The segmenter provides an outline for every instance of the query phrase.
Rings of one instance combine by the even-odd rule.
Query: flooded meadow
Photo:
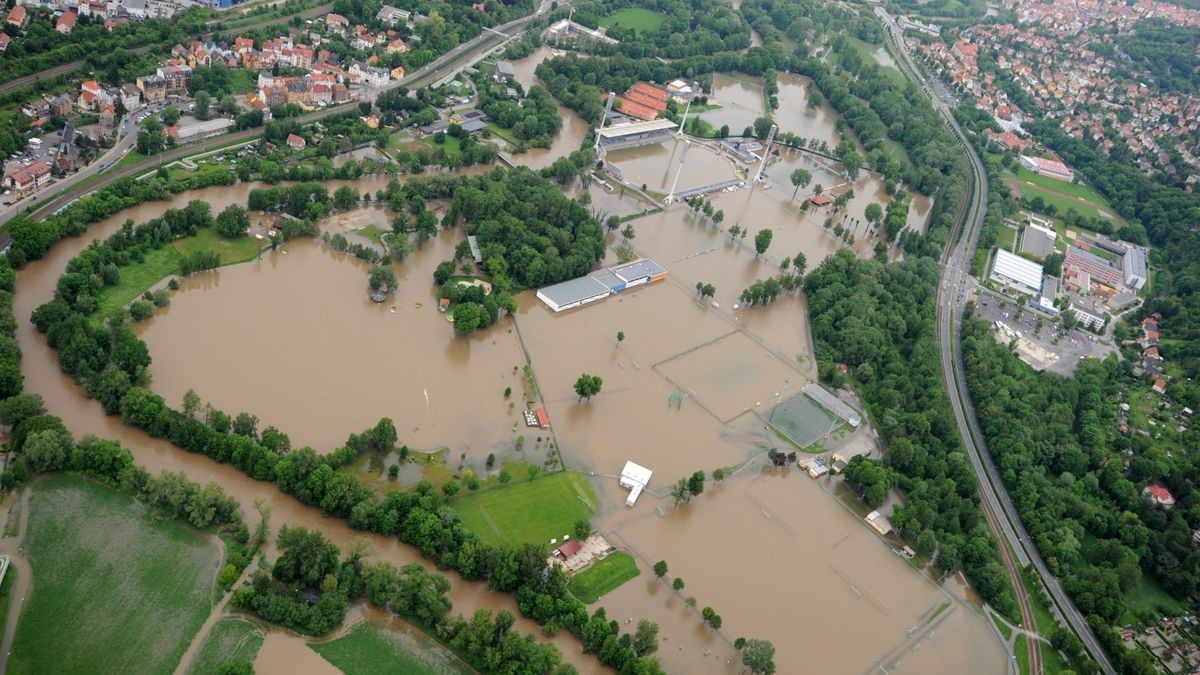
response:
[[[780,275],[779,261],[803,252],[810,269],[845,245],[823,223],[831,216],[855,235],[854,254],[871,256],[877,239],[864,218],[867,203],[889,203],[879,176],[865,171],[849,186],[834,167],[808,153],[785,150],[767,164],[764,183],[708,197],[725,215],[719,226],[680,203],[632,220],[633,240],[611,233],[607,265],[617,263],[615,248],[655,259],[669,277],[566,313],[553,313],[530,291],[517,295],[517,315],[467,337],[458,336],[439,309],[431,272],[465,236],[460,229],[446,230],[394,266],[400,289],[385,304],[369,301],[365,264],[313,241],[293,241],[250,262],[184,280],[171,305],[137,327],[153,358],[150,387],[176,406],[188,389],[230,414],[246,410],[289,434],[294,445],[329,451],[385,415],[394,419],[402,442],[421,451],[443,449],[448,464],[481,468],[487,454],[533,461],[514,450],[521,434],[546,433],[569,468],[588,474],[599,500],[593,522],[615,545],[633,553],[643,574],[600,599],[612,619],[649,618],[661,625],[659,657],[668,673],[739,673],[732,637],[770,638],[781,672],[1005,672],[1009,656],[979,611],[922,575],[829,493],[838,483],[812,480],[801,471],[764,471],[761,455],[782,443],[767,426],[767,411],[817,377],[804,294],[786,292],[768,307],[742,307],[738,295],[756,281]],[[399,565],[422,560],[418,551],[389,538],[358,532],[227,466],[181,451],[107,416],[60,370],[56,355],[25,318],[50,297],[67,262],[93,239],[107,237],[128,217],[141,223],[191,199],[204,199],[216,210],[245,201],[254,183],[195,191],[127,210],[91,227],[84,237],[67,239],[19,273],[15,307],[27,391],[40,394],[77,437],[88,433],[121,441],[147,469],[181,471],[197,482],[219,482],[252,517],[256,498],[271,508],[271,524],[316,527],[340,547],[366,540],[375,556]],[[723,107],[703,113],[704,120],[739,131],[762,113],[761,81],[718,74],[716,98]],[[683,147],[673,142],[611,153],[628,180],[669,191]],[[327,664],[300,639],[272,630],[258,656],[259,672],[317,672]],[[693,187],[738,175],[732,162],[700,144],[691,148],[679,185]],[[833,111],[797,104],[778,114],[782,128],[809,138],[836,139]],[[789,174],[802,166],[827,190],[855,189],[845,210],[801,209],[806,190],[794,196]],[[477,608],[516,610],[514,599],[451,574],[454,612],[468,614]],[[563,108],[565,124],[550,149],[513,156],[517,163],[544,166],[580,145],[588,126]],[[681,476],[729,467],[731,476],[691,502],[675,506],[669,488]],[[649,207],[637,197],[592,186],[590,207],[599,214],[631,215]],[[654,471],[647,490],[631,510],[614,477],[630,459]],[[342,232],[389,220],[383,210],[364,207],[321,222],[325,231]],[[563,632],[550,639],[582,673],[601,670],[572,637]],[[528,430],[521,415],[526,396],[548,410],[550,432]],[[581,372],[603,377],[601,394],[581,402],[572,387]],[[534,83],[533,68],[551,52],[543,47],[515,64],[522,86]],[[659,559],[687,584],[679,594],[649,570]],[[908,225],[920,231],[929,217],[929,200],[912,199]],[[721,631],[706,628],[688,596],[723,615]],[[781,98],[806,100],[803,79],[780,77]],[[765,227],[775,234],[766,255],[755,255],[753,235]],[[387,178],[351,182],[359,191],[383,189]],[[418,481],[421,471],[409,465],[399,483]],[[527,356],[538,394],[525,389]],[[697,283],[715,286],[712,299],[700,299]],[[728,235],[732,224],[750,231],[745,241]],[[390,458],[366,463],[379,478]],[[518,618],[517,629],[541,634],[535,624]]]

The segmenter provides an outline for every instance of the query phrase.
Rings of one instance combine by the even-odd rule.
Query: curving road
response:
[[[217,136],[180,146],[138,163],[104,173],[102,178],[78,187],[72,187],[95,175],[107,161],[98,160],[79,172],[0,212],[0,225],[29,208],[41,204],[31,215],[35,219],[42,219],[81,196],[96,191],[120,178],[140,175],[160,165],[199,153],[211,148],[217,148],[256,138],[263,133],[261,127]],[[478,36],[460,45],[401,80],[394,81],[379,89],[367,90],[361,99],[337,106],[331,106],[294,118],[303,123],[316,121],[354,109],[360,101],[373,101],[381,92],[401,87],[416,88],[433,82],[460,71],[478,58],[522,32],[527,24],[549,10],[552,0],[544,0],[537,12],[491,29],[486,29]],[[132,143],[136,134],[130,134],[128,142]]]
[[[0,84],[0,94],[40,81],[83,68],[87,62],[83,60],[78,60],[50,68]],[[329,12],[333,5],[329,3],[292,15],[267,20],[262,22],[225,30],[214,32],[212,36],[226,36],[238,34],[243,32],[288,22],[294,17],[309,18]],[[148,45],[130,50],[135,54],[143,54],[155,49],[169,49],[161,45]]]
[[[914,67],[897,28],[886,14],[879,10],[908,77],[921,86],[961,143],[970,162],[973,177],[971,197],[965,213],[961,213],[944,256],[941,283],[938,293],[938,329],[944,379],[949,387],[952,406],[962,438],[980,482],[981,503],[990,527],[1000,542],[1001,552],[1020,603],[1025,629],[1037,631],[1016,565],[1032,565],[1055,604],[1052,608],[1083,641],[1085,648],[1106,674],[1116,672],[1082,615],[1067,596],[1033,545],[1006,490],[989,452],[968,391],[961,349],[961,319],[971,278],[968,271],[977,244],[986,210],[988,186],[986,173],[978,156],[944,101],[939,99]],[[1036,632],[1028,639],[1031,672],[1041,673],[1040,649]]]

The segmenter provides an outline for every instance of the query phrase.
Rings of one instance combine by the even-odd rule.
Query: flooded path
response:
[[[132,452],[136,462],[155,475],[164,470],[182,472],[198,483],[216,482],[238,501],[247,520],[254,520],[254,501],[260,498],[271,511],[271,526],[273,531],[284,525],[315,528],[343,549],[357,541],[366,541],[376,557],[400,566],[414,561],[433,569],[414,549],[393,538],[352,530],[344,521],[325,517],[318,508],[306,507],[271,484],[253,480],[231,466],[219,464],[203,456],[188,453],[120,422],[119,418],[107,416],[97,402],[85,398],[75,383],[60,371],[56,355],[27,320],[33,310],[51,298],[58,278],[68,262],[93,239],[102,239],[116,231],[127,216],[141,222],[161,214],[167,207],[183,205],[195,197],[210,202],[215,212],[232,201],[244,200],[250,186],[241,185],[230,188],[212,188],[179,194],[169,201],[149,203],[130,209],[92,226],[84,237],[62,239],[44,259],[32,263],[18,273],[14,312],[19,321],[16,336],[23,352],[22,371],[25,377],[25,392],[43,395],[49,413],[59,416],[77,438],[87,434],[119,441]],[[452,583],[451,597],[454,612],[468,616],[477,608],[510,610],[518,617],[514,626],[523,633],[541,634],[541,627],[519,616],[513,596],[491,592],[482,584],[463,581],[457,574],[445,572]],[[565,660],[585,673],[601,668],[593,656],[580,653],[578,642],[563,631],[549,640],[559,647]],[[188,342],[198,342],[194,335]]]

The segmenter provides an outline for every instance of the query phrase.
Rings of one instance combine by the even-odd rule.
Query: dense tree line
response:
[[[1194,596],[1200,583],[1200,552],[1191,544],[1192,533],[1200,524],[1192,506],[1200,473],[1187,455],[1177,457],[1118,432],[1116,400],[1130,372],[1117,358],[1081,361],[1073,378],[1033,371],[1005,346],[995,341],[986,322],[968,319],[964,324],[963,353],[971,396],[989,449],[1032,540],[1081,613],[1101,619],[1102,632],[1111,633],[1111,626],[1126,621],[1130,613],[1124,599],[1146,572],[1175,597],[1186,600]],[[1140,495],[1146,482],[1163,482],[1177,495],[1176,509],[1164,510]],[[1110,651],[1126,672],[1145,672],[1141,650],[1126,653],[1122,647]],[[1128,470],[1123,466],[1121,449],[1133,450]],[[1152,611],[1141,620],[1157,621],[1160,612]]]
[[[486,580],[495,591],[516,592],[520,611],[553,631],[564,627],[582,639],[586,649],[597,653],[602,662],[622,671],[659,673],[658,663],[638,657],[615,622],[589,615],[584,604],[568,593],[564,574],[546,567],[547,551],[541,546],[491,548],[467,530],[452,510],[444,508],[444,496],[424,481],[415,493],[392,492],[381,502],[353,476],[335,471],[363,453],[391,447],[396,439],[394,426],[387,420],[328,455],[320,455],[308,447],[292,451],[289,443],[266,443],[266,434],[258,435],[252,415],[239,415],[237,421],[211,407],[201,420],[196,413],[197,403],[185,401],[185,411],[174,410],[161,397],[134,383],[143,378],[150,358],[145,345],[122,324],[96,325],[74,307],[71,292],[88,286],[69,280],[62,284],[63,294],[35,311],[34,323],[58,352],[64,369],[85,385],[86,394],[100,400],[110,414],[120,414],[122,421],[184,449],[233,465],[256,480],[273,482],[305,504],[319,507],[328,515],[343,518],[354,528],[399,537],[440,566],[458,571],[466,580]],[[319,611],[282,591],[265,585],[261,592],[237,600],[245,607],[298,629],[314,632],[331,629],[344,601],[337,592]],[[97,244],[72,261],[63,277],[89,269],[117,252]],[[433,181],[423,187],[434,195],[441,189],[454,191],[455,181]],[[121,241],[133,240],[144,227],[116,233]],[[150,230],[163,231],[161,223]]]
[[[1200,42],[1200,27],[1172,25],[1160,17],[1138,21],[1133,31],[1117,37],[1115,44],[1129,59],[1133,64],[1152,76],[1150,81],[1160,91],[1189,95],[1200,89],[1200,57],[1195,48]],[[1124,68],[1118,65],[1118,75],[1133,81],[1140,81],[1141,77],[1130,72],[1121,72]],[[1124,63],[1119,58],[1117,64]]]
[[[237,179],[228,171],[216,166],[216,170],[203,169],[185,176],[168,177],[165,171],[141,181],[123,177],[100,190],[80,198],[60,215],[38,221],[22,216],[10,220],[9,233],[13,239],[13,247],[8,257],[14,267],[22,267],[26,261],[40,259],[61,236],[82,234],[90,224],[108,217],[121,210],[149,201],[164,200],[183,191],[218,185],[232,185]]]
[[[609,36],[619,41],[618,45],[587,44],[586,47],[604,55],[619,53],[637,58],[658,57],[677,59],[691,56],[741,50],[750,46],[750,29],[740,12],[720,0],[696,0],[689,2],[678,0],[594,0],[577,5],[572,16],[574,21],[593,28],[598,28],[602,19],[625,8],[640,8],[660,14],[663,20],[660,26],[650,29],[637,29],[614,25],[608,28]]]
[[[604,255],[603,228],[580,203],[568,198],[552,184],[527,169],[519,168],[511,171],[497,170],[480,176],[454,177],[455,181],[415,179],[409,185],[417,183],[420,189],[436,186],[444,186],[433,191],[442,197],[453,195],[451,210],[447,216],[450,224],[464,222],[469,234],[476,236],[482,252],[483,264],[492,277],[493,286],[499,291],[510,292],[557,282],[583,275],[591,270]]]
[[[533,147],[549,147],[552,139],[562,126],[562,119],[559,114],[557,104],[552,96],[544,87],[537,85],[531,87],[525,98],[517,102],[504,95],[503,89],[498,85],[488,85],[479,88],[480,94],[480,109],[487,115],[488,119],[501,128],[510,130],[519,141]]]
[[[858,259],[844,248],[815,268],[804,280],[812,315],[812,328],[821,378],[838,386],[844,381],[837,364],[847,364],[886,448],[883,464],[891,475],[885,480],[857,465],[853,472],[870,499],[876,499],[877,482],[893,483],[904,492],[904,504],[895,508],[891,521],[907,537],[924,540],[943,570],[961,569],[984,599],[1002,611],[1012,612],[1014,604],[997,551],[978,506],[977,481],[959,440],[957,428],[940,376],[940,353],[937,340],[934,302],[940,273],[935,260],[921,256],[890,264]]]

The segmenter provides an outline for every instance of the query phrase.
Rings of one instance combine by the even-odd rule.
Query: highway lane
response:
[[[987,178],[982,163],[944,101],[931,94],[932,90],[913,65],[898,30],[883,11],[876,11],[884,20],[909,77],[921,85],[959,140],[970,162],[973,175],[973,193],[966,217],[958,222],[943,263],[942,281],[938,297],[938,325],[943,370],[960,433],[980,482],[981,501],[990,525],[996,532],[1011,575],[1013,565],[1006,550],[1009,546],[1022,566],[1032,563],[1054,603],[1053,608],[1082,640],[1087,651],[1106,674],[1116,672],[1082,615],[1067,596],[1033,545],[1006,490],[986,445],[966,384],[966,377],[961,351],[961,319],[966,302],[969,266],[977,244],[986,210]],[[1024,595],[1019,579],[1015,586],[1020,597]],[[1025,618],[1026,627],[1035,631],[1037,626]],[[1023,616],[1027,601],[1021,604]],[[1034,662],[1031,648],[1031,667]]]
[[[86,65],[86,61],[78,60],[57,66],[0,84],[0,94],[40,81],[45,80],[81,69]],[[210,34],[214,36],[227,36],[261,28],[288,22],[295,16],[305,19],[327,13],[331,10],[333,5],[329,3],[292,15],[270,19],[262,22],[236,28],[221,30]],[[134,54],[144,54],[154,49],[162,49],[165,53],[172,45],[148,45],[130,50]]]
[[[211,149],[255,138],[262,134],[262,128],[257,128],[222,135],[180,146],[138,163],[105,173],[102,179],[80,188],[70,188],[98,172],[107,161],[96,161],[76,174],[42,190],[32,199],[25,199],[0,212],[0,225],[34,205],[42,205],[31,215],[36,219],[42,219],[80,196],[98,190],[119,178],[140,175],[160,165]],[[402,79],[378,89],[364,91],[364,95],[360,100],[311,112],[295,118],[304,124],[352,110],[361,101],[373,101],[381,92],[401,87],[414,88],[427,85],[461,70],[478,58],[522,32],[529,22],[549,10],[551,0],[545,0],[535,14],[520,18],[490,30],[454,48],[434,61]],[[130,143],[135,142],[136,133],[129,135]]]

